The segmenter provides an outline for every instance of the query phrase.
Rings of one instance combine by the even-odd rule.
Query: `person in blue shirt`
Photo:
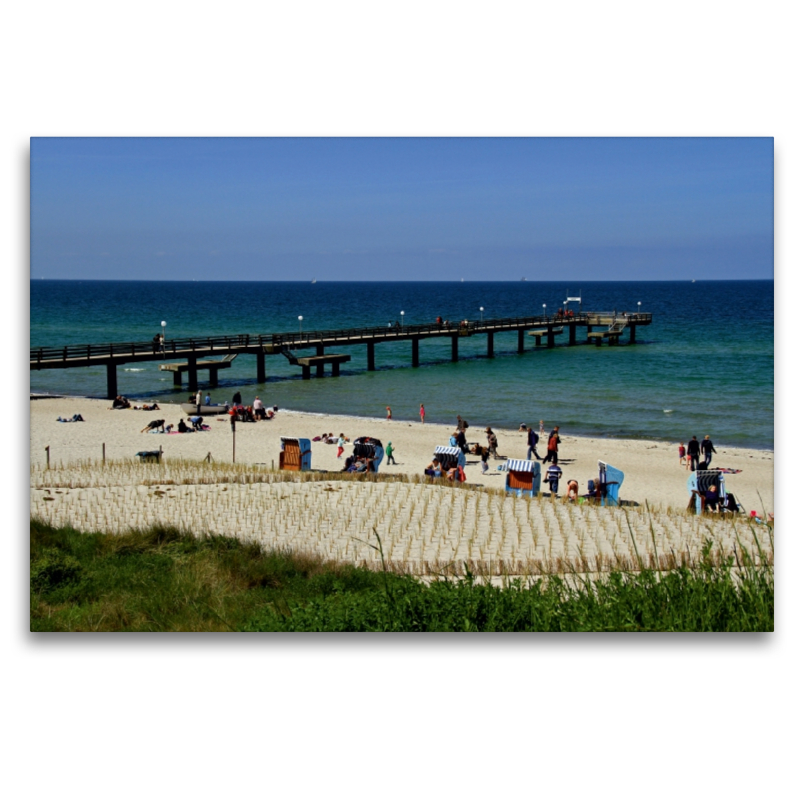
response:
[[[545,481],[550,484],[551,494],[555,496],[558,493],[559,481],[562,475],[562,469],[558,466],[557,460],[552,462],[547,470],[546,474]]]

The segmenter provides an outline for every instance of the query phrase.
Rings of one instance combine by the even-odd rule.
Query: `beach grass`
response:
[[[267,549],[256,543],[225,536],[196,536],[172,527],[155,526],[122,534],[83,533],[69,526],[56,527],[32,518],[30,529],[31,596],[31,631],[771,631],[774,627],[774,580],[772,564],[750,558],[745,550],[724,560],[715,559],[710,540],[695,563],[665,571],[646,568],[634,571],[615,569],[598,577],[572,572],[529,579],[507,576],[501,583],[476,576],[465,563],[458,578],[443,575],[425,580],[389,571],[377,533],[368,544],[381,552],[380,567],[371,569],[301,551]]]
[[[327,561],[341,561],[371,568],[378,566],[378,556],[369,544],[375,531],[382,538],[388,570],[400,574],[463,577],[468,571],[478,576],[533,575],[671,569],[696,564],[706,540],[714,543],[709,557],[721,565],[731,556],[773,563],[772,530],[743,518],[699,517],[684,510],[645,506],[602,507],[592,503],[568,504],[562,498],[507,495],[502,488],[470,487],[414,475],[355,476],[344,473],[277,472],[261,465],[238,465],[175,460],[162,464],[80,462],[52,468],[31,466],[31,514],[54,527],[69,526],[82,531],[120,534],[157,527],[201,535],[229,535],[273,550],[312,553]]]

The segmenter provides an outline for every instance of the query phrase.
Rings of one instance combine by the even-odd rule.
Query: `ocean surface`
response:
[[[238,356],[231,369],[220,372],[220,386],[210,390],[213,402],[228,400],[238,388],[248,404],[257,393],[268,405],[310,412],[382,417],[390,404],[395,419],[418,420],[418,406],[424,402],[429,422],[454,423],[458,413],[474,426],[516,427],[544,420],[548,429],[558,423],[563,434],[680,441],[709,434],[716,445],[774,449],[774,281],[621,282],[397,282],[167,282],[31,280],[30,287],[30,347],[151,340],[166,320],[166,337],[297,331],[301,314],[303,330],[394,324],[402,315],[406,324],[430,322],[437,318],[479,320],[482,306],[484,319],[541,314],[543,303],[552,314],[569,295],[581,294],[585,311],[652,312],[653,325],[637,329],[637,345],[616,347],[568,346],[558,340],[555,348],[534,351],[532,337],[526,337],[526,353],[516,354],[517,333],[495,334],[495,359],[487,359],[484,334],[459,340],[459,363],[451,363],[449,339],[420,341],[420,368],[411,368],[411,342],[376,345],[376,372],[366,371],[366,346],[335,349],[353,355],[338,378],[300,380],[300,371],[281,356],[266,357],[268,381],[257,384],[255,356]],[[183,402],[189,391],[174,391],[171,374],[160,371],[156,362],[118,366],[118,390],[130,398]],[[30,372],[31,392],[105,397],[105,367]],[[368,425],[349,435],[369,435]]]

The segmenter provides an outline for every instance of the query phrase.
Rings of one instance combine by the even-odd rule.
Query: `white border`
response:
[[[144,3],[117,6],[96,2],[18,5],[4,15],[3,240],[11,286],[3,295],[5,330],[20,344],[7,401],[7,426],[16,430],[13,457],[5,460],[14,513],[4,537],[3,623],[7,785],[39,798],[53,789],[102,797],[241,794],[246,788],[406,796],[413,792],[485,794],[520,789],[592,790],[600,795],[674,797],[675,792],[778,795],[790,758],[780,722],[796,717],[794,592],[779,583],[777,633],[769,636],[382,638],[223,639],[219,637],[34,637],[27,633],[25,542],[27,444],[17,404],[24,401],[23,342],[27,325],[28,136],[53,135],[763,135],[776,136],[776,253],[778,365],[788,366],[788,300],[796,286],[788,265],[797,265],[796,238],[788,235],[797,214],[797,131],[794,27],[777,2],[749,8],[702,2],[645,5],[629,2],[555,4],[415,2],[393,5],[366,3]],[[785,368],[776,376],[778,441],[795,444]],[[790,534],[778,547],[780,566],[794,548]],[[777,459],[778,484],[788,483]]]

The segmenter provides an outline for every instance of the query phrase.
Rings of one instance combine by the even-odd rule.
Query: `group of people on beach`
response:
[[[706,435],[702,441],[698,441],[696,436],[692,436],[692,439],[688,443],[688,448],[682,441],[679,445],[679,464],[685,466],[686,469],[694,472],[698,469],[709,469],[713,455],[717,453],[710,438],[710,435]],[[702,453],[703,460],[699,461]]]

